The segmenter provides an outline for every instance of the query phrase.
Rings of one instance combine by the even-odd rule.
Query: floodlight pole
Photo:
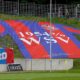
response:
[[[52,0],[50,0],[50,73],[52,70]]]

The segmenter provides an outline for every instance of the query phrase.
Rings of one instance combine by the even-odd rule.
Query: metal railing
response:
[[[24,2],[26,3],[20,3],[12,1],[4,1],[3,3],[3,0],[0,0],[0,13],[9,14],[14,15],[18,15],[33,16],[38,16],[45,17],[49,16],[50,12],[50,5],[48,4],[40,4],[30,3]],[[80,17],[80,4],[69,5],[65,4],[53,4],[52,9],[52,16],[55,17],[78,17],[76,18]]]

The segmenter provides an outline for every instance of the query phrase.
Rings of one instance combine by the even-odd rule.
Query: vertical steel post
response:
[[[52,0],[50,0],[50,73],[52,70]]]
[[[4,13],[4,0],[2,0],[2,13]]]
[[[78,6],[76,6],[75,11],[75,16],[77,19],[78,14],[77,16],[78,12]]]
[[[20,7],[20,1],[18,0],[18,16],[20,13],[19,11]]]
[[[55,15],[53,16],[57,16],[56,11],[56,0],[55,1]]]

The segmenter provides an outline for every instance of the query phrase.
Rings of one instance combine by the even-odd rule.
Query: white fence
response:
[[[26,3],[20,3],[12,1],[8,1],[0,0],[0,13],[10,14],[14,15],[18,15],[33,16],[39,16],[44,17],[45,15],[45,17],[49,16],[50,9],[50,5],[48,3],[47,5],[43,4],[28,3],[24,2]],[[68,4],[70,5],[64,4],[53,4],[52,9],[52,16],[55,17],[73,17],[77,18],[80,17],[80,4]]]
[[[73,59],[52,59],[52,61],[51,61],[48,59],[31,59],[33,60],[29,59],[15,59],[15,63],[13,64],[21,64],[22,67],[24,71],[48,71],[61,70],[68,70],[72,68],[73,68]],[[0,72],[4,72],[7,71],[7,65],[5,64],[1,64],[0,67]]]

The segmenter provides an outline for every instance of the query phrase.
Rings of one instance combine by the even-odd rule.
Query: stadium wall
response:
[[[49,59],[15,59],[14,62],[14,64],[21,64],[22,67],[24,71],[43,71],[56,70],[68,70],[72,68],[73,66],[73,59],[52,59],[52,61]],[[8,64],[0,64],[0,72],[6,72],[7,70],[7,68]]]

